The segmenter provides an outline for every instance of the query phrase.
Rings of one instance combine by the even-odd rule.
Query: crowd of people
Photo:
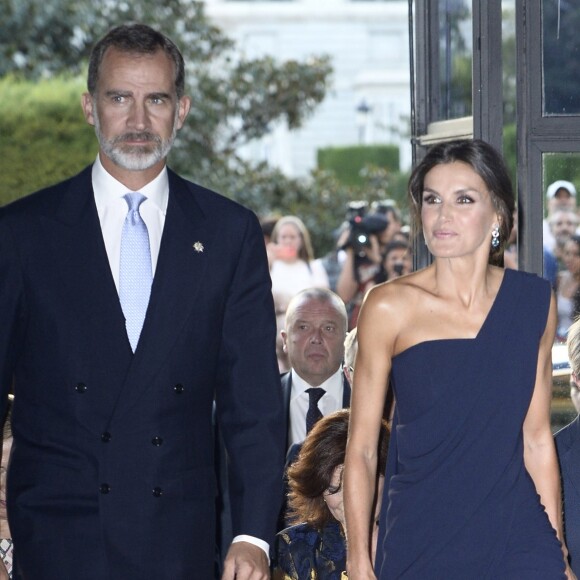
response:
[[[332,252],[334,260],[315,258],[309,232],[301,218],[297,216],[266,216],[261,221],[269,259],[273,293],[279,331],[283,328],[286,309],[291,298],[302,289],[315,287],[328,288],[337,293],[347,306],[349,330],[355,328],[360,308],[366,292],[375,285],[409,273],[413,270],[412,242],[409,225],[405,223],[395,200],[389,199],[373,202],[369,207],[366,202],[356,201],[347,205],[345,222],[337,225],[334,235],[338,242]],[[283,352],[278,351],[281,372],[289,369]]]
[[[579,233],[580,219],[577,206],[577,191],[575,186],[572,182],[565,180],[559,180],[550,184],[546,190],[546,201],[547,215],[543,223],[544,261],[544,275],[552,282],[557,298],[558,323],[556,337],[556,341],[565,342],[569,327],[580,312],[580,240]]]
[[[434,259],[430,266],[414,272],[408,226],[392,200],[350,204],[344,224],[337,224],[336,268],[313,254],[310,235],[299,215],[259,220],[246,208],[178,176],[166,166],[166,157],[192,103],[184,91],[185,62],[173,41],[147,25],[133,24],[114,27],[92,49],[82,109],[88,123],[94,127],[100,149],[96,161],[75,177],[0,209],[0,415],[11,414],[2,461],[9,471],[3,500],[9,525],[1,525],[2,561],[0,579],[139,579],[308,580],[517,578],[573,580],[579,551],[577,420],[556,436],[564,486],[564,521],[557,449],[550,429],[551,350],[557,331],[577,317],[573,310],[564,318],[565,299],[575,305],[580,248],[570,207],[574,185],[560,181],[548,188],[553,246],[546,249],[563,265],[555,282],[499,265],[514,236],[515,196],[503,157],[483,140],[457,140],[433,146],[410,175],[409,198],[413,219]],[[580,326],[565,328],[575,385],[580,375]]]

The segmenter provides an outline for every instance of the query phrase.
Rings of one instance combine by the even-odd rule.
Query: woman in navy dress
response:
[[[429,267],[374,288],[367,295],[358,324],[359,347],[354,380],[351,421],[344,476],[348,552],[347,569],[350,580],[374,578],[427,580],[502,579],[545,580],[575,578],[565,562],[566,548],[562,545],[561,496],[557,461],[550,425],[551,375],[551,352],[556,326],[556,309],[549,283],[536,276],[491,265],[501,262],[502,247],[512,227],[514,196],[508,172],[498,152],[481,140],[449,142],[433,147],[412,174],[408,192],[434,261]],[[396,405],[374,571],[370,560],[368,541],[376,463],[376,440],[389,383],[394,391]]]

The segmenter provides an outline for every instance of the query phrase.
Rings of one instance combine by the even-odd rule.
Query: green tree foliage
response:
[[[266,135],[276,124],[286,123],[290,129],[299,128],[324,98],[332,73],[329,58],[319,55],[302,62],[294,60],[279,62],[272,58],[249,59],[235,50],[233,42],[211,23],[205,14],[203,2],[188,0],[142,0],[137,3],[97,0],[0,0],[3,24],[0,28],[0,92],[4,106],[0,111],[1,158],[0,204],[74,174],[95,158],[97,146],[93,130],[83,120],[78,98],[85,88],[83,77],[90,48],[110,27],[122,22],[139,21],[151,24],[175,40],[182,51],[187,65],[187,92],[192,98],[192,108],[187,123],[179,133],[169,161],[173,168],[197,182],[217,190],[249,206],[261,216],[271,213],[301,215],[311,230],[317,252],[325,252],[333,246],[332,231],[342,222],[347,202],[356,199],[376,200],[391,196],[386,191],[387,183],[399,181],[383,170],[370,169],[362,185],[356,189],[340,184],[331,173],[317,172],[310,179],[292,180],[265,165],[252,166],[237,156],[240,146]]]
[[[137,21],[148,23],[161,30],[176,41],[183,53],[188,67],[187,76],[188,92],[192,97],[193,107],[176,147],[171,163],[177,170],[190,176],[207,174],[209,179],[216,161],[229,166],[237,162],[236,152],[241,145],[266,134],[275,123],[286,122],[290,128],[298,128],[324,98],[331,73],[329,58],[323,56],[313,57],[307,62],[290,61],[278,64],[273,58],[247,59],[235,50],[233,42],[208,20],[203,2],[188,0],[167,0],[162,3],[152,0],[133,3],[108,0],[44,0],[41,4],[35,0],[0,0],[0,13],[4,14],[0,41],[0,74],[12,73],[35,79],[56,73],[77,73],[84,69],[91,45],[112,26],[122,22]]]
[[[0,30],[0,75],[19,73],[29,78],[37,78],[65,71],[74,74],[82,71],[93,43],[112,26],[123,22],[138,21],[149,23],[177,40],[191,63],[205,61],[231,47],[233,43],[206,19],[202,2],[183,0],[166,0],[162,3],[146,0],[135,3],[114,0],[5,0],[0,0],[0,12],[2,19]]]
[[[74,174],[96,158],[97,145],[93,130],[85,121],[81,111],[79,96],[83,88],[80,80],[54,80],[35,83],[5,78],[0,81],[0,101],[3,105],[0,115],[0,173],[0,204],[6,203],[42,187],[62,180]]]
[[[333,171],[316,170],[309,179],[298,179],[290,180],[282,175],[279,171],[263,166],[257,171],[240,171],[237,175],[227,174],[230,181],[228,189],[234,193],[233,197],[262,216],[275,215],[297,215],[303,220],[313,239],[315,253],[320,256],[333,249],[335,244],[334,233],[344,220],[348,203],[355,200],[361,200],[370,202],[393,198],[401,208],[405,207],[406,184],[408,179],[408,174],[392,173],[386,169],[368,165],[361,170],[361,183],[355,187],[338,180]]]
[[[364,184],[364,176],[361,172],[367,165],[371,165],[393,171],[399,170],[399,150],[397,146],[391,145],[358,145],[347,147],[331,147],[319,149],[317,157],[319,169],[332,170],[340,181],[346,184],[355,186]]]

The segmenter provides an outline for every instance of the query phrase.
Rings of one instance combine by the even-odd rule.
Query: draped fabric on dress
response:
[[[533,275],[507,269],[496,298],[476,338],[431,340],[413,346],[393,358],[391,379],[397,402],[397,411],[391,441],[388,471],[389,485],[385,487],[376,569],[379,579],[409,578],[425,579],[506,578],[563,578],[563,559],[559,543],[540,502],[532,480],[524,467],[522,426],[534,389],[539,344],[546,324],[550,301],[550,284]]]

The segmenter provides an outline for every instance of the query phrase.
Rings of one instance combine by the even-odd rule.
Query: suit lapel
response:
[[[204,273],[211,259],[220,260],[211,254],[211,241],[216,233],[216,225],[209,223],[186,182],[169,170],[169,181],[170,189],[168,206],[156,270],[146,317],[139,342],[118,407],[119,414],[124,413],[144,390],[144,385],[150,384],[153,373],[163,365],[191,312],[204,279]]]
[[[292,384],[291,377],[291,373],[290,371],[282,375],[281,380],[282,391],[283,399],[283,403],[285,411],[286,419],[286,424],[290,426],[290,410],[291,390]],[[288,428],[286,434],[286,443],[285,447],[288,448],[289,444],[288,433]]]
[[[55,313],[61,321],[59,331],[68,338],[71,369],[82,379],[92,381],[94,369],[106,369],[107,381],[99,384],[98,412],[94,409],[83,417],[83,426],[93,430],[102,428],[101,419],[110,415],[114,409],[132,358],[130,346],[126,335],[124,318],[111,272],[94,200],[91,178],[91,166],[65,184],[57,207],[48,208],[43,221],[43,237],[51,249],[47,255],[53,265],[58,298],[53,307],[58,309]]]
[[[65,190],[56,214],[59,227],[54,227],[52,222],[48,224],[48,241],[53,245],[60,271],[63,290],[67,295],[67,304],[73,312],[76,319],[82,321],[82,327],[88,335],[94,336],[99,345],[107,344],[109,350],[130,355],[130,348],[126,336],[124,318],[111,272],[95,205],[91,179],[91,166],[70,181],[67,190]]]

